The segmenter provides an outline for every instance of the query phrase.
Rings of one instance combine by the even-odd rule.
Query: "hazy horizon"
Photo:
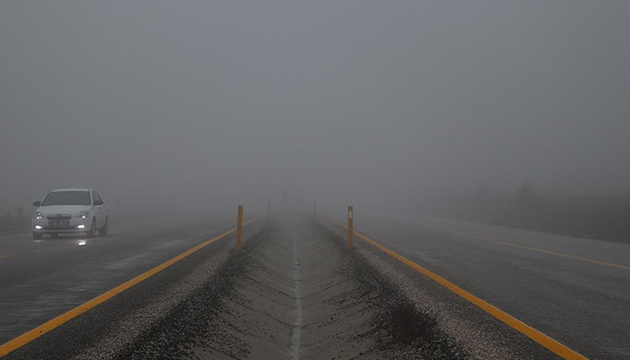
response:
[[[629,1],[375,1],[261,1],[229,2],[144,0],[140,1],[7,1],[0,2],[0,211],[28,205],[55,188],[80,186],[96,188],[108,202],[150,206],[187,206],[221,208],[243,203],[264,210],[269,199],[277,206],[283,190],[302,193],[305,208],[315,199],[324,207],[343,204],[390,208],[432,197],[468,195],[484,184],[501,194],[515,191],[524,180],[532,181],[537,191],[546,194],[630,194],[630,42]]]

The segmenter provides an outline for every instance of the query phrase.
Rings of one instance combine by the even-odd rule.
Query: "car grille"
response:
[[[72,230],[76,231],[77,230],[75,227],[71,226],[67,226],[59,227],[61,226],[57,226],[53,227],[43,227],[43,230],[47,230],[62,231],[68,231]]]
[[[59,214],[56,214],[52,215],[48,215],[47,218],[49,220],[69,220],[71,219],[71,215]]]

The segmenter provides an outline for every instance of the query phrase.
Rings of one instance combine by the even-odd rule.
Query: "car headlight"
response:
[[[34,215],[34,219],[39,220],[43,219],[43,214],[41,212],[37,211]]]
[[[89,211],[83,211],[76,214],[77,219],[78,218],[81,219],[85,219],[89,217]]]

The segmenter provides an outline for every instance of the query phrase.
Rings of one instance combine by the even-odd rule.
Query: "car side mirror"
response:
[[[41,201],[35,201],[34,203],[33,201],[33,206],[38,207],[41,205]]]
[[[105,203],[101,200],[95,200],[94,203],[95,206],[99,206],[104,204]]]

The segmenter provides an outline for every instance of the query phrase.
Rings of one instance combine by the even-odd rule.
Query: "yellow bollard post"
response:
[[[353,206],[348,206],[348,218],[347,222],[348,226],[348,247],[351,248],[353,247]]]
[[[236,246],[236,251],[240,252],[242,248],[241,241],[242,243],[242,236],[243,216],[243,205],[238,205],[238,212],[237,225]]]

